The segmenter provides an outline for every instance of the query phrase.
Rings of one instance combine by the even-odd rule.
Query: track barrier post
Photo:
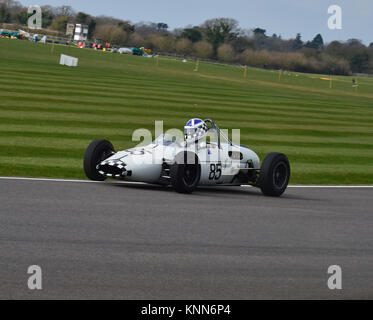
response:
[[[197,72],[199,71],[200,59],[197,59],[194,71]]]

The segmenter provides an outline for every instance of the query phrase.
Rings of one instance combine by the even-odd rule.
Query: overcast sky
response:
[[[373,42],[373,0],[189,0],[185,1],[177,0],[83,0],[19,0],[23,5],[43,5],[47,4],[55,6],[70,5],[77,11],[83,11],[92,15],[106,15],[130,21],[134,23],[142,21],[165,22],[172,29],[189,25],[198,25],[207,19],[219,17],[229,17],[238,20],[241,28],[250,28],[260,27],[266,29],[268,35],[279,34],[284,38],[295,37],[296,33],[300,31],[303,40],[310,40],[318,33],[322,34],[326,42],[334,40],[346,40],[350,38],[357,38],[368,44]],[[343,13],[343,30],[329,30],[327,24],[329,16],[327,10],[331,4],[336,4],[342,7]]]

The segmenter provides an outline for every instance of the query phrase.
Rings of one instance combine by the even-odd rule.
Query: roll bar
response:
[[[213,129],[214,128],[216,130],[217,134],[218,147],[221,148],[220,138],[220,134],[227,140],[230,146],[233,146],[233,144],[231,140],[224,134],[212,119],[207,119],[203,120],[207,123],[210,123]]]

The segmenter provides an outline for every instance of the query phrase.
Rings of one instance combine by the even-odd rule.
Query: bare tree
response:
[[[175,46],[175,48],[177,53],[187,55],[192,53],[192,49],[193,49],[192,43],[189,39],[185,38],[182,38],[178,40]]]
[[[160,35],[153,35],[149,37],[149,42],[154,49],[161,52],[173,52],[174,50],[174,38],[170,36]]]
[[[196,42],[193,47],[194,52],[196,55],[197,56],[201,58],[208,59],[212,57],[213,55],[213,49],[212,45],[208,42],[204,40],[198,42]]]
[[[137,47],[145,46],[146,44],[145,40],[139,33],[135,32],[131,34],[130,35],[128,41],[130,45]]]
[[[56,8],[55,9],[55,14],[61,16],[66,16],[70,17],[74,15],[75,15],[75,13],[71,6],[64,5]]]
[[[219,18],[215,19],[206,20],[201,26],[203,30],[207,40],[213,45],[214,54],[216,54],[219,46],[224,43],[232,40],[237,37],[239,32],[238,23],[235,19],[227,18]]]
[[[102,39],[104,41],[114,44],[121,44],[125,43],[127,39],[127,35],[125,31],[121,28],[117,26],[109,25],[101,25],[96,28],[95,33],[95,37],[98,38]]]
[[[217,55],[218,59],[223,61],[226,62],[233,62],[235,59],[236,54],[233,48],[230,44],[222,44],[218,49]]]

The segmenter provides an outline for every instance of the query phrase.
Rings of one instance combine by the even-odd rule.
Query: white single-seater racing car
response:
[[[274,152],[267,155],[260,166],[259,156],[246,146],[234,144],[219,128],[212,119],[190,119],[184,129],[184,139],[178,140],[175,135],[163,134],[150,144],[146,146],[115,152],[112,144],[106,140],[95,140],[87,148],[84,159],[84,170],[88,178],[95,181],[103,181],[108,178],[164,185],[171,185],[178,193],[192,193],[198,186],[235,185],[251,185],[260,188],[265,195],[272,196],[279,196],[283,194],[287,187],[290,177],[290,166],[288,158],[284,154]]]

